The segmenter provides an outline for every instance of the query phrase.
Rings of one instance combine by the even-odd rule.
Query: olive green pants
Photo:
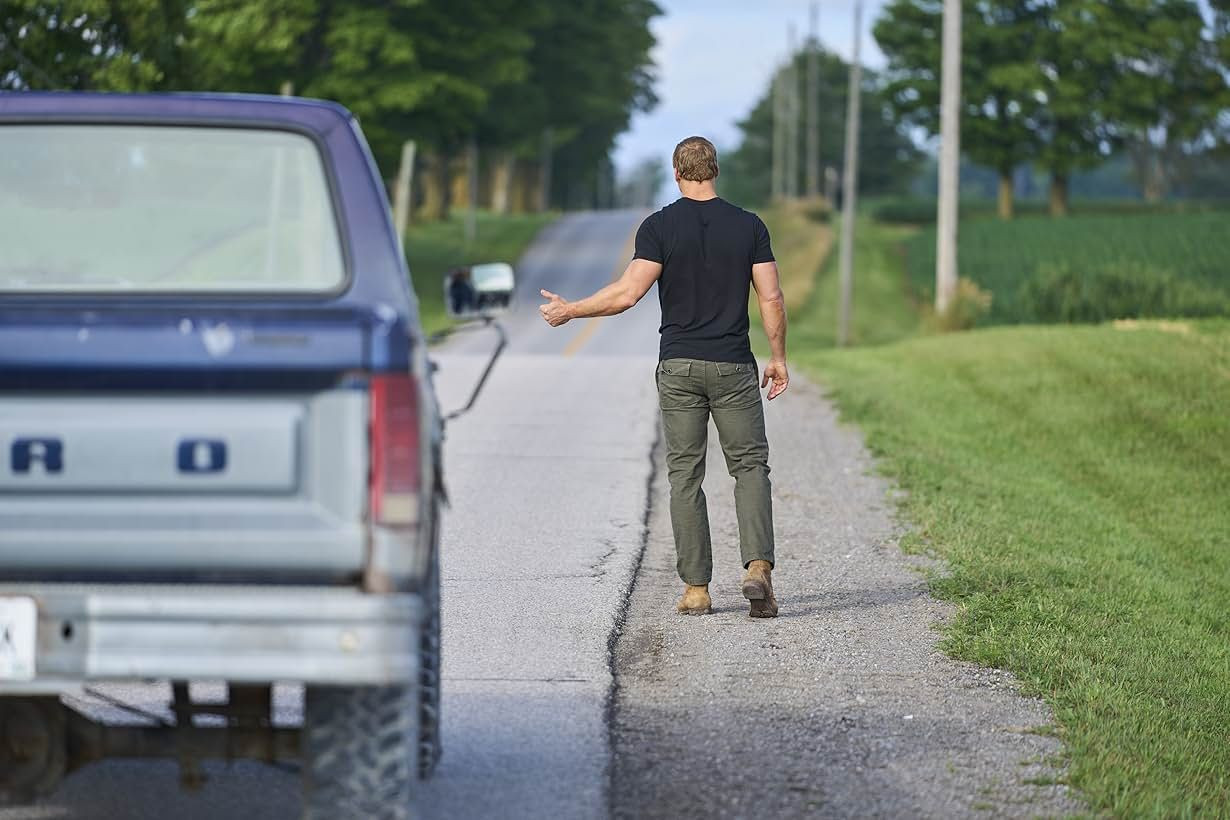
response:
[[[687,359],[670,359],[659,362],[656,377],[667,453],[666,458],[670,488],[670,512],[676,548],[678,574],[686,584],[707,585],[712,578],[712,549],[705,494],[702,485],[705,474],[709,416],[713,417],[730,475],[735,479],[735,504],[743,566],[755,560],[775,561],[767,444],[756,364],[726,363]]]

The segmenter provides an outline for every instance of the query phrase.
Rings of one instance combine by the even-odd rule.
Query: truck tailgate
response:
[[[183,312],[142,319],[96,311],[84,316],[29,314],[9,325],[0,359],[0,579],[297,582],[307,580],[353,581],[362,567],[367,540],[368,414],[367,373],[374,325],[362,315],[297,318],[263,316],[257,311],[185,318]],[[224,353],[216,346],[221,327],[231,341]],[[70,356],[76,335],[90,338]]]

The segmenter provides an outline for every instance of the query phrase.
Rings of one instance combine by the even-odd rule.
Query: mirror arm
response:
[[[483,317],[483,323],[480,327],[489,327],[494,329],[498,336],[498,343],[490,358],[467,403],[461,408],[448,413],[444,418],[445,422],[450,421],[462,415],[470,410],[476,402],[492,371],[497,361],[507,345],[507,336],[502,324],[490,317]],[[432,340],[446,337],[459,328],[450,328],[433,335]],[[470,328],[477,325],[469,325]]]

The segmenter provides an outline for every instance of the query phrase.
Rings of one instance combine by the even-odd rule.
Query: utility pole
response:
[[[960,108],[961,0],[943,0],[941,102],[941,132],[937,218],[936,313],[942,315],[949,309],[956,291],[957,281],[957,250],[960,136],[959,112]]]
[[[819,120],[819,54],[820,46],[818,36],[819,2],[812,2],[810,9],[810,34],[807,61],[806,105],[807,109],[806,174],[806,193],[809,198],[818,198],[821,191],[821,176]]]
[[[554,145],[554,138],[553,129],[549,126],[543,129],[541,137],[538,202],[538,211],[543,212],[550,210],[550,203],[552,180],[552,168]]]
[[[788,125],[786,129],[787,146],[785,167],[786,179],[784,194],[790,199],[796,199],[799,191],[799,116],[800,112],[799,87],[799,79],[796,60],[797,50],[795,26],[791,22],[788,26],[789,61],[786,76],[788,85],[785,97],[788,111]]]
[[[840,283],[840,299],[837,340],[839,346],[848,345],[851,313],[852,293],[854,227],[856,210],[858,146],[861,93],[861,74],[860,49],[862,10],[862,0],[854,0],[853,48],[850,68],[846,120],[843,186],[842,232],[839,259]]]
[[[468,207],[465,224],[465,244],[468,248],[477,239],[477,213],[479,189],[479,154],[476,136],[472,134],[468,142],[466,154],[468,181]]]
[[[783,107],[783,69],[777,68],[774,73],[772,84],[772,118],[771,181],[771,199],[776,202],[784,196],[783,185],[784,175],[783,171],[785,142],[785,119]]]
[[[395,226],[399,239],[403,239],[410,219],[413,173],[416,149],[416,143],[412,139],[403,143],[399,168],[394,189],[394,197],[393,216]]]

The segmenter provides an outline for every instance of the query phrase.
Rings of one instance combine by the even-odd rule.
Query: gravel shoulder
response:
[[[954,610],[928,595],[923,561],[900,552],[890,483],[878,476],[857,432],[838,423],[835,410],[816,387],[796,376],[788,394],[767,407],[779,561],[773,578],[782,616],[772,621],[751,620],[739,592],[741,575],[731,489],[712,426],[706,487],[715,548],[714,615],[679,617],[672,609],[682,587],[675,573],[665,474],[660,452],[652,488],[647,545],[615,652],[616,695],[613,721],[612,813],[616,817],[859,817],[1062,816],[1083,810],[1065,786],[1055,784],[1062,747],[1057,740],[1034,732],[1052,719],[1042,702],[1022,696],[1012,675],[952,660],[938,650],[939,626]]]

